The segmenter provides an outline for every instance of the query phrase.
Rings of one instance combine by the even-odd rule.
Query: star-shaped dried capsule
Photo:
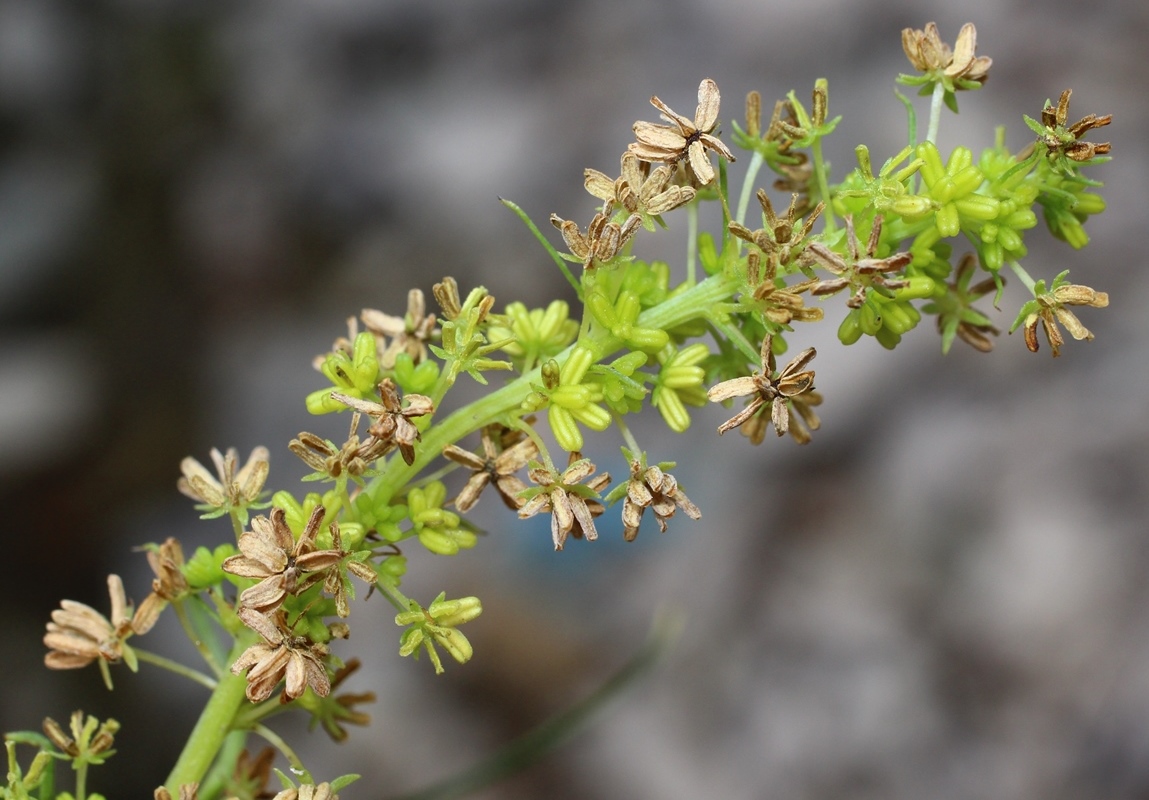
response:
[[[589,168],[584,171],[584,186],[590,194],[608,203],[617,204],[631,214],[638,214],[647,230],[654,230],[655,218],[693,200],[696,195],[695,187],[670,184],[674,171],[670,166],[663,165],[651,171],[648,163],[642,161],[630,150],[621,155],[621,176],[613,180],[603,173]]]
[[[902,41],[905,54],[915,68],[924,73],[932,73],[949,79],[955,89],[976,88],[962,83],[981,85],[987,78],[993,60],[988,57],[976,55],[976,27],[970,22],[962,26],[953,49],[941,39],[936,23],[928,22],[924,30],[905,28],[902,32]]]
[[[182,548],[178,540],[170,536],[164,543],[146,551],[147,560],[155,575],[152,584],[152,592],[140,605],[133,617],[132,626],[134,632],[141,635],[147,633],[158,619],[159,615],[168,603],[181,597],[189,591],[189,584],[182,571],[185,562]]]
[[[709,185],[716,175],[706,150],[712,150],[730,162],[736,161],[734,155],[724,143],[712,134],[718,123],[720,95],[717,85],[712,79],[704,79],[699,86],[696,112],[693,121],[677,113],[655,96],[651,97],[650,102],[670,125],[637,121],[632,128],[638,141],[629,145],[628,149],[643,161],[673,164],[685,162],[700,185]]]
[[[107,581],[111,605],[111,619],[107,618],[86,604],[69,600],[61,600],[61,608],[53,611],[43,641],[50,651],[45,655],[45,665],[52,669],[74,669],[84,667],[98,659],[106,671],[106,663],[117,662],[126,657],[135,658],[123,641],[133,633],[131,608],[127,602],[122,581],[117,575],[109,575]]]
[[[821,397],[813,391],[814,371],[805,369],[816,355],[815,348],[808,348],[797,355],[775,376],[775,361],[772,349],[772,335],[766,335],[763,340],[760,352],[760,371],[753,375],[740,377],[721,382],[707,391],[711,402],[722,402],[737,397],[750,397],[750,401],[744,409],[718,427],[720,435],[733,428],[751,423],[749,437],[754,444],[760,443],[765,429],[766,409],[769,408],[769,419],[779,436],[789,431],[800,445],[809,441],[809,431],[819,428],[819,420],[810,407],[821,403]],[[805,427],[790,418],[789,408],[792,404],[804,423]]]
[[[1062,93],[1056,107],[1047,101],[1041,115],[1041,126],[1026,116],[1026,122],[1040,137],[1039,141],[1047,147],[1047,157],[1056,164],[1064,158],[1076,162],[1087,162],[1096,156],[1109,153],[1112,145],[1108,142],[1097,143],[1081,141],[1081,137],[1090,130],[1110,125],[1113,115],[1098,116],[1090,113],[1072,125],[1067,126],[1069,103],[1072,91],[1068,89]]]
[[[285,625],[280,612],[273,618],[249,607],[241,607],[236,614],[242,622],[261,636],[264,641],[251,645],[232,665],[231,672],[237,676],[248,669],[246,696],[253,703],[261,702],[269,697],[282,679],[286,681],[283,695],[284,701],[296,699],[310,686],[319,697],[326,697],[330,691],[330,681],[322,660],[327,654],[326,647],[302,636],[296,636]]]
[[[583,263],[585,269],[592,269],[596,263],[606,263],[616,257],[627,243],[634,236],[642,222],[641,216],[632,213],[622,224],[610,221],[610,209],[605,212],[598,212],[592,219],[585,234],[574,221],[562,219],[555,214],[551,215],[550,221],[560,232],[571,253]]]
[[[518,510],[520,519],[530,518],[539,513],[550,513],[552,518],[552,537],[556,550],[562,550],[568,537],[585,538],[590,542],[598,538],[593,519],[605,510],[602,504],[597,500],[598,494],[611,480],[607,472],[593,477],[596,468],[594,464],[572,451],[569,466],[559,475],[556,470],[538,465],[529,471],[529,477],[537,486],[525,492],[526,503]]]
[[[773,253],[767,256],[767,264],[764,271],[761,267],[761,260],[758,253],[752,251],[747,256],[747,281],[752,290],[749,298],[744,299],[743,303],[757,310],[773,323],[786,326],[792,322],[819,321],[824,317],[822,308],[806,307],[800,294],[809,288],[809,282],[786,287],[777,286],[776,279],[778,260],[777,255]]]
[[[356,481],[369,473],[371,464],[395,449],[396,444],[393,440],[377,438],[369,435],[366,440],[361,441],[356,431],[359,425],[360,415],[357,410],[352,417],[351,432],[347,440],[338,448],[331,442],[309,432],[302,432],[288,444],[288,448],[313,470],[314,474],[305,481],[325,477],[337,480],[346,474]]]
[[[1011,330],[1015,330],[1024,318],[1024,336],[1027,347],[1031,352],[1038,352],[1037,327],[1041,325],[1049,342],[1053,356],[1058,357],[1064,341],[1057,323],[1061,323],[1075,340],[1092,340],[1094,336],[1067,306],[1087,306],[1097,308],[1107,307],[1109,302],[1107,293],[1097,291],[1087,286],[1068,283],[1065,279],[1068,271],[1057,276],[1049,290],[1045,289],[1044,281],[1038,281],[1035,287],[1035,299],[1028,302],[1023,306]]]
[[[523,504],[518,495],[528,487],[516,474],[539,454],[538,448],[533,439],[525,438],[501,450],[491,426],[483,429],[481,436],[482,456],[454,445],[448,445],[442,453],[445,457],[472,470],[471,476],[454,501],[456,508],[461,512],[468,512],[478,501],[481,493],[486,486],[493,482],[507,508],[518,510]]]
[[[408,295],[407,313],[401,318],[373,309],[363,309],[360,317],[367,329],[375,335],[378,345],[379,366],[384,369],[394,369],[397,356],[404,352],[411,356],[413,363],[418,364],[428,358],[427,343],[437,334],[435,314],[426,314],[426,306],[423,291],[411,288]]]
[[[769,197],[764,190],[758,190],[757,196],[766,220],[766,227],[753,231],[736,222],[730,222],[728,226],[731,233],[738,237],[755,245],[765,253],[775,255],[779,263],[785,265],[790,263],[805,247],[812,228],[824,209],[824,203],[819,202],[809,214],[803,224],[798,224],[800,217],[799,209],[800,197],[797,193],[792,194],[791,201],[786,213],[780,218],[775,212]]]
[[[317,550],[315,539],[325,513],[324,506],[317,506],[312,513],[304,530],[297,541],[287,523],[285,512],[279,508],[273,508],[270,519],[259,515],[252,520],[252,530],[241,535],[237,543],[241,554],[226,558],[221,566],[224,571],[246,578],[258,579],[259,583],[244,590],[239,597],[240,606],[266,612],[279,608],[286,596],[300,593],[316,583],[325,579],[327,570],[340,562],[344,554],[337,549]]]
[[[218,449],[213,448],[210,454],[216,470],[215,476],[193,457],[185,457],[180,465],[182,476],[177,482],[177,487],[181,493],[203,504],[203,508],[213,510],[206,516],[217,516],[234,511],[238,513],[243,524],[247,522],[247,509],[254,505],[262,492],[269,470],[269,453],[266,447],[259,446],[253,449],[247,461],[241,469],[238,465],[238,452],[231,447],[222,455]]]
[[[701,513],[697,506],[690,500],[678,485],[676,478],[656,465],[646,466],[644,458],[630,460],[631,476],[626,488],[626,498],[623,505],[622,514],[625,541],[633,541],[637,536],[643,512],[649,507],[653,512],[661,533],[667,530],[666,520],[672,517],[679,508],[692,519],[700,519]]]
[[[332,398],[375,420],[369,429],[369,434],[376,440],[393,444],[398,447],[405,462],[410,466],[415,461],[414,444],[421,439],[420,432],[410,420],[434,413],[434,403],[427,395],[409,394],[401,400],[395,382],[387,377],[378,386],[381,402],[368,401],[339,393],[331,393]]]
[[[860,248],[852,216],[848,214],[845,218],[847,234],[848,259],[820,242],[811,242],[805,251],[803,261],[807,264],[817,264],[832,273],[834,277],[816,282],[810,288],[811,295],[829,296],[848,288],[852,291],[846,305],[852,309],[861,307],[865,301],[868,290],[875,285],[888,290],[903,288],[909,284],[907,280],[888,277],[887,273],[898,273],[914,259],[910,252],[902,252],[880,259],[876,257],[883,224],[881,215],[874,218],[864,258]]]

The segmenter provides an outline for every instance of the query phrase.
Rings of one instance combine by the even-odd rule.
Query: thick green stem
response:
[[[247,683],[245,676],[226,672],[221,677],[184,747],[165,784],[172,795],[177,796],[181,785],[201,782],[215,759],[232,727],[236,714],[244,700]],[[251,643],[251,636],[241,636],[229,656],[228,663],[233,663]]]
[[[208,676],[181,663],[135,647],[134,652],[139,661],[145,662],[187,678],[201,685],[210,690],[214,690],[217,685],[217,681]]]

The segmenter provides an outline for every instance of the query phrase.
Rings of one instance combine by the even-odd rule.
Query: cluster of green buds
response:
[[[1108,296],[1059,275],[1051,281],[1033,279],[1021,264],[1039,206],[1051,232],[1077,249],[1088,241],[1083,225],[1105,205],[1083,170],[1108,160],[1110,145],[1081,139],[1111,119],[1091,115],[1067,126],[1069,91],[1026,123],[1037,136],[1012,154],[1002,127],[980,153],[963,144],[944,155],[936,145],[943,105],[957,111],[956,93],[982,88],[992,61],[976,54],[976,30],[966,24],[951,49],[932,24],[903,32],[902,46],[916,73],[898,79],[931,97],[929,129],[920,141],[908,98],[909,142],[874,171],[868,146],[856,146],[857,167],[834,183],[821,144],[837,128],[826,80],[816,80],[808,106],[793,91],[777,102],[765,126],[758,92],[748,94],[744,125],[734,124],[733,145],[750,156],[740,190],[734,191],[728,167],[738,156],[720,137],[720,92],[714,79],[702,79],[691,118],[652,96],[662,122],[636,121],[616,177],[588,168],[582,182],[595,203],[587,225],[551,214],[565,253],[517,206],[510,204],[569,282],[574,296],[533,310],[517,300],[501,308],[484,286],[463,293],[449,276],[431,289],[439,312],[429,312],[422,289],[411,289],[402,316],[367,308],[314,364],[327,383],[304,400],[312,415],[346,414],[343,442],[303,431],[288,446],[321,489],[299,497],[283,488],[266,497],[270,452],[258,447],[241,469],[236,451],[211,451],[217,474],[186,458],[179,486],[208,517],[229,517],[235,540],[185,559],[175,539],[152,547],[153,593],[133,612],[117,579],[111,583],[113,618],[67,600],[48,626],[49,667],[146,663],[175,666],[124,641],[147,632],[169,606],[200,650],[206,672],[176,669],[213,690],[206,724],[198,726],[165,786],[172,795],[199,784],[230,730],[263,732],[263,720],[287,706],[299,708],[339,738],[367,716],[350,708],[368,696],[334,694],[353,667],[337,655],[349,633],[357,585],[394,606],[400,655],[426,653],[437,673],[444,670],[440,649],[462,664],[472,658],[472,644],[458,628],[483,612],[478,597],[440,594],[427,606],[403,593],[401,582],[414,557],[455,556],[478,545],[480,531],[466,518],[489,486],[520,521],[547,515],[554,549],[610,531],[608,509],[623,540],[636,539],[648,508],[661,532],[678,510],[694,521],[702,516],[665,461],[648,455],[627,420],[653,405],[671,433],[683,433],[708,404],[738,405],[716,433],[737,429],[754,445],[773,433],[806,445],[820,426],[812,347],[802,347],[803,327],[831,317],[845,346],[869,337],[892,350],[929,315],[935,319],[944,352],[958,339],[986,353],[998,329],[975,304],[991,292],[998,303],[1007,270],[1033,293],[1014,321],[1032,351],[1041,326],[1056,357],[1063,343],[1058,324],[1079,340],[1093,337],[1068,306],[1105,307]],[[681,269],[639,256],[646,239],[668,227],[671,214],[686,217],[687,245]],[[630,478],[607,491],[612,479],[584,454],[594,440],[616,433]],[[719,230],[697,233],[699,207],[716,203],[723,221]],[[284,786],[293,797],[333,797],[333,785]],[[769,167],[785,208],[755,181],[762,166]],[[485,389],[462,403],[452,391],[464,376]]]

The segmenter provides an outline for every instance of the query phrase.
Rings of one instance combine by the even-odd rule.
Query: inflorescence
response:
[[[496,311],[495,298],[480,286],[463,295],[451,277],[433,287],[440,314],[430,313],[422,290],[410,289],[402,317],[368,308],[315,364],[328,383],[305,399],[312,414],[346,413],[350,422],[343,443],[305,431],[289,444],[322,489],[299,496],[283,489],[268,495],[269,451],[258,446],[241,468],[237,451],[211,452],[214,474],[189,456],[178,486],[207,518],[228,516],[237,536],[221,546],[186,556],[174,538],[147,550],[155,576],[150,596],[133,609],[117,576],[110,577],[111,617],[71,600],[54,612],[45,637],[48,667],[67,670],[98,662],[110,686],[109,663],[166,662],[131,645],[170,605],[199,648],[209,673],[195,679],[235,696],[221,720],[224,729],[255,730],[285,703],[301,707],[340,739],[346,723],[367,722],[353,706],[371,695],[331,695],[356,662],[343,663],[331,646],[349,635],[350,602],[363,587],[394,605],[401,655],[426,654],[437,672],[443,671],[440,649],[462,664],[473,649],[460,627],[483,612],[479,598],[438,596],[425,606],[400,591],[411,548],[448,556],[476,546],[478,532],[465,516],[492,491],[520,519],[548,515],[554,549],[599,536],[608,507],[619,508],[624,539],[635,540],[648,508],[661,532],[678,510],[694,521],[702,516],[671,471],[674,462],[649,460],[625,419],[651,404],[672,432],[683,433],[707,404],[738,405],[717,433],[737,429],[756,445],[772,430],[806,445],[820,425],[812,346],[787,356],[803,326],[837,314],[840,342],[850,346],[866,335],[891,350],[927,315],[934,317],[943,352],[958,338],[979,352],[991,351],[998,329],[976,303],[992,293],[996,305],[1009,272],[1031,292],[1012,325],[1035,353],[1041,328],[1055,357],[1065,343],[1059,325],[1077,340],[1093,337],[1069,307],[1105,307],[1108,295],[1058,276],[1035,281],[1020,265],[1040,212],[1051,234],[1078,250],[1088,242],[1084,225],[1106,205],[1083,170],[1109,160],[1110,144],[1083,140],[1112,117],[1089,115],[1068,125],[1069,89],[1024,121],[1034,135],[1017,153],[1006,148],[1004,128],[978,153],[963,145],[943,154],[935,143],[943,104],[957,112],[957,95],[985,85],[992,61],[976,54],[976,30],[964,25],[952,49],[931,22],[924,30],[905,29],[901,43],[915,73],[898,78],[931,98],[929,130],[919,141],[909,99],[910,141],[875,172],[868,147],[857,146],[857,167],[833,183],[820,146],[841,120],[829,116],[828,84],[816,81],[809,108],[791,91],[763,122],[759,93],[750,92],[729,144],[720,137],[720,89],[712,78],[701,81],[692,118],[651,97],[662,122],[636,121],[617,176],[587,168],[583,186],[599,204],[587,224],[551,215],[567,252],[562,252],[512,203],[575,289],[579,314],[564,299],[535,310],[515,301]],[[666,227],[671,213],[695,218],[702,202],[720,204],[723,228],[691,237],[683,274],[638,255],[643,238]],[[618,431],[630,476],[605,495],[612,478],[583,454],[587,431]],[[174,770],[162,796],[194,797],[210,757]],[[507,375],[479,399],[448,412],[450,390],[464,373],[486,387],[498,371]],[[277,797],[335,797],[336,784],[288,785]],[[737,148],[749,156],[744,188],[734,198],[728,173]],[[764,165],[785,199],[780,205],[754,183]],[[192,738],[188,748],[219,747],[221,741]],[[213,623],[218,641],[204,640]]]

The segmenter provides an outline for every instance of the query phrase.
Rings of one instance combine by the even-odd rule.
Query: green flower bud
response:
[[[1075,195],[1077,202],[1073,207],[1073,211],[1078,214],[1089,215],[1089,216],[1102,213],[1106,208],[1106,203],[1103,197],[1093,193],[1085,192],[1081,192]]]
[[[891,331],[887,328],[883,327],[875,335],[876,340],[885,348],[892,351],[901,341],[901,336]]]
[[[548,422],[557,442],[562,449],[572,452],[581,450],[584,440],[581,432],[570,411],[562,406],[552,405],[547,409]]]
[[[859,314],[859,323],[861,331],[867,335],[876,335],[878,331],[882,326],[882,321],[880,313],[873,298],[877,295],[872,292],[867,295],[866,300],[858,310]]]
[[[893,291],[896,297],[903,300],[918,299],[932,296],[937,290],[937,284],[933,279],[925,275],[914,275],[907,279],[908,285]]]
[[[838,338],[845,345],[851,345],[857,342],[860,338],[862,334],[860,322],[860,315],[858,309],[852,309],[843,320],[838,329]]]
[[[449,627],[454,627],[477,618],[482,612],[481,602],[478,597],[471,596],[455,600],[437,600],[428,607],[428,612],[435,620],[436,624]]]

